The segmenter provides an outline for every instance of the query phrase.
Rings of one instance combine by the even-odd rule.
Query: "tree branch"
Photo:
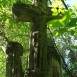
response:
[[[59,19],[63,18],[64,15],[59,15],[55,16],[49,15],[51,16],[47,16],[47,22],[49,22],[51,20],[55,19]]]
[[[68,8],[64,1],[65,0],[61,0],[63,4],[64,5],[66,10],[68,10]]]
[[[37,15],[40,15],[41,13],[41,12],[38,7],[37,7],[33,5],[25,4],[20,2],[16,2],[18,3],[13,4],[12,10],[13,16],[14,17],[16,21],[21,21],[30,22],[32,19],[33,18]]]

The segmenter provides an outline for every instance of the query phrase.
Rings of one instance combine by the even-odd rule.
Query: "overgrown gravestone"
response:
[[[6,53],[8,56],[7,55],[6,68],[6,77],[23,77],[22,68],[21,57],[23,54],[23,48],[21,44],[17,42],[9,42],[6,48]]]
[[[50,70],[48,68],[49,64],[48,66],[47,54],[48,56],[47,51],[48,53],[47,46],[47,22],[53,19],[61,18],[61,16],[52,16],[51,8],[47,7],[47,1],[49,0],[34,0],[35,4],[34,2],[35,5],[26,4],[19,2],[18,2],[14,4],[13,4],[12,8],[12,12],[14,17],[17,22],[29,22],[31,23],[30,28],[30,51],[28,65],[26,75],[27,73],[26,77],[48,77],[46,76],[50,77],[48,74],[48,73]]]

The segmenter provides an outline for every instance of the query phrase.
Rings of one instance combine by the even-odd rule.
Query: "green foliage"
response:
[[[76,70],[77,66],[77,56],[76,58],[77,54],[77,4],[71,8],[69,9],[71,10],[67,10],[66,12],[66,10],[63,12],[64,16],[62,19],[58,19],[52,20],[49,22],[48,21],[48,25],[52,32],[53,36],[54,39],[55,37],[56,44],[59,49],[61,54],[62,54],[65,59],[66,62],[68,66],[70,71],[72,72],[70,73],[73,73],[75,77],[77,77],[77,68]],[[64,74],[64,77],[68,77],[67,73],[68,74],[69,73],[62,71],[64,72],[63,76]]]
[[[63,26],[60,22],[59,20],[53,20],[48,23],[49,25],[50,26],[54,28],[59,28]]]
[[[1,77],[5,77],[6,67],[6,57],[2,50],[0,48],[0,75]]]
[[[69,34],[71,36],[70,38],[74,37],[74,40],[77,40],[77,16],[76,17],[77,13],[77,11],[70,10],[66,11],[62,10],[64,9],[59,9],[58,13],[56,7],[55,9],[51,10],[53,11],[53,15],[59,15],[57,14],[61,12],[62,12],[64,16],[62,19],[58,19],[52,20],[49,22],[48,23],[49,28],[50,28],[53,33],[51,34],[53,34],[55,39],[59,41],[55,41],[57,42],[57,46],[60,50],[60,51],[63,55],[64,57],[69,59],[70,61],[70,68],[72,71],[77,69],[74,68],[77,67],[77,61],[76,61],[72,58],[74,58],[72,55],[77,55],[76,51],[77,49],[77,43],[76,45],[74,41],[74,44],[72,39],[70,39],[71,43],[70,41],[69,43],[67,40],[69,40],[68,36],[69,38]],[[14,20],[12,16],[11,8],[14,2],[15,4],[16,0],[0,0],[0,32],[2,32],[7,36],[9,40],[14,41],[20,42],[22,45],[24,49],[24,53],[22,57],[23,69],[25,71],[26,66],[25,62],[26,63],[29,50],[29,41],[30,25],[29,27],[30,23],[26,23],[20,22],[19,23]],[[5,77],[5,73],[6,67],[5,69],[6,62],[5,64],[6,60],[4,53],[3,54],[2,50],[0,50],[0,77]],[[31,3],[31,0],[21,0],[21,2],[29,4]],[[68,55],[66,53],[71,50],[68,48],[72,48],[74,50],[74,54],[73,53],[69,53],[69,58]],[[0,38],[0,46],[1,44],[3,40],[3,39]],[[68,42],[69,45],[70,45],[72,46],[68,46],[66,43],[67,42]],[[52,5],[57,7],[57,5],[55,4]],[[65,77],[67,77],[66,73],[65,72]],[[75,8],[73,9],[77,8],[76,6],[72,8]],[[58,1],[62,2],[59,0],[58,0]],[[61,8],[63,8],[62,5]],[[74,13],[76,14],[74,15],[73,13]],[[49,33],[48,36],[50,36]],[[63,38],[64,36],[65,40]]]
[[[77,23],[77,18],[71,18],[69,22],[68,22],[66,26],[70,28],[71,27],[75,27]]]
[[[23,69],[24,71],[26,67],[26,63],[25,65],[26,62],[29,50],[29,40],[30,28],[29,24],[30,26],[30,23],[25,23],[19,22],[19,23],[15,21],[12,15],[11,8],[14,2],[15,4],[16,0],[0,0],[0,32],[4,33],[7,38],[11,41],[16,41],[22,44],[24,51],[23,50],[24,53],[22,57],[22,61],[23,65],[22,63]],[[6,67],[5,69],[6,65],[6,61],[5,57],[4,59],[5,55],[1,49],[0,52],[0,77],[5,77]],[[29,3],[30,5],[31,1],[32,0],[24,0],[23,2]],[[4,45],[3,40],[3,38],[2,40],[0,36],[0,47],[3,43]]]
[[[57,37],[65,33],[69,33],[73,35],[73,34],[77,33],[76,32],[77,18],[75,17],[76,18],[72,17],[72,11],[71,10],[67,10],[69,11],[65,11],[64,14],[63,12],[64,16],[62,19],[52,20],[49,22],[48,23],[49,27],[51,27],[55,32],[54,36],[55,35]]]

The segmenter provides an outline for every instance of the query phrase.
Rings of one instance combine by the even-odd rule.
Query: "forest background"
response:
[[[50,2],[48,4],[49,7],[55,7],[51,10],[53,11],[53,15],[58,15],[56,14],[62,13],[64,15],[62,19],[57,19],[49,21],[47,25],[50,30],[49,32],[48,30],[48,37],[51,37],[50,31],[51,31],[57,47],[64,58],[66,62],[66,63],[68,66],[69,70],[75,74],[77,77],[77,4],[76,4],[72,2],[68,3],[70,1],[68,0],[64,1],[66,2],[66,6],[69,8],[67,10],[61,0],[52,0],[52,6]],[[29,41],[30,27],[30,23],[28,22],[21,22],[17,23],[12,16],[12,10],[11,12],[12,5],[17,1],[15,0],[1,0],[0,3],[0,32],[3,32],[5,36],[7,36],[9,40],[13,41],[17,41],[17,42],[21,43],[24,49],[24,53],[22,57],[22,63],[24,72],[26,68],[27,55],[28,57],[29,49]],[[4,77],[6,72],[6,59],[7,55],[1,50],[3,49],[0,49],[0,77]],[[21,0],[21,2],[29,4],[33,3],[32,2],[31,0]],[[0,46],[5,45],[5,44],[2,40],[2,38],[0,38]],[[68,77],[67,73],[64,69],[63,72],[63,73],[65,77]],[[59,9],[57,10],[56,8],[58,7]]]

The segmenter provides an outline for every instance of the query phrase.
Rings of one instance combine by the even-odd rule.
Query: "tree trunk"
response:
[[[38,75],[38,77],[46,77],[47,71],[47,45],[46,47],[47,43],[46,45],[47,39],[47,28],[46,23],[45,16],[37,16],[37,18],[32,19],[34,20],[31,24],[31,29],[30,38],[31,36],[30,41],[30,48],[29,63],[29,67],[27,67],[31,70],[38,71],[36,72]]]

